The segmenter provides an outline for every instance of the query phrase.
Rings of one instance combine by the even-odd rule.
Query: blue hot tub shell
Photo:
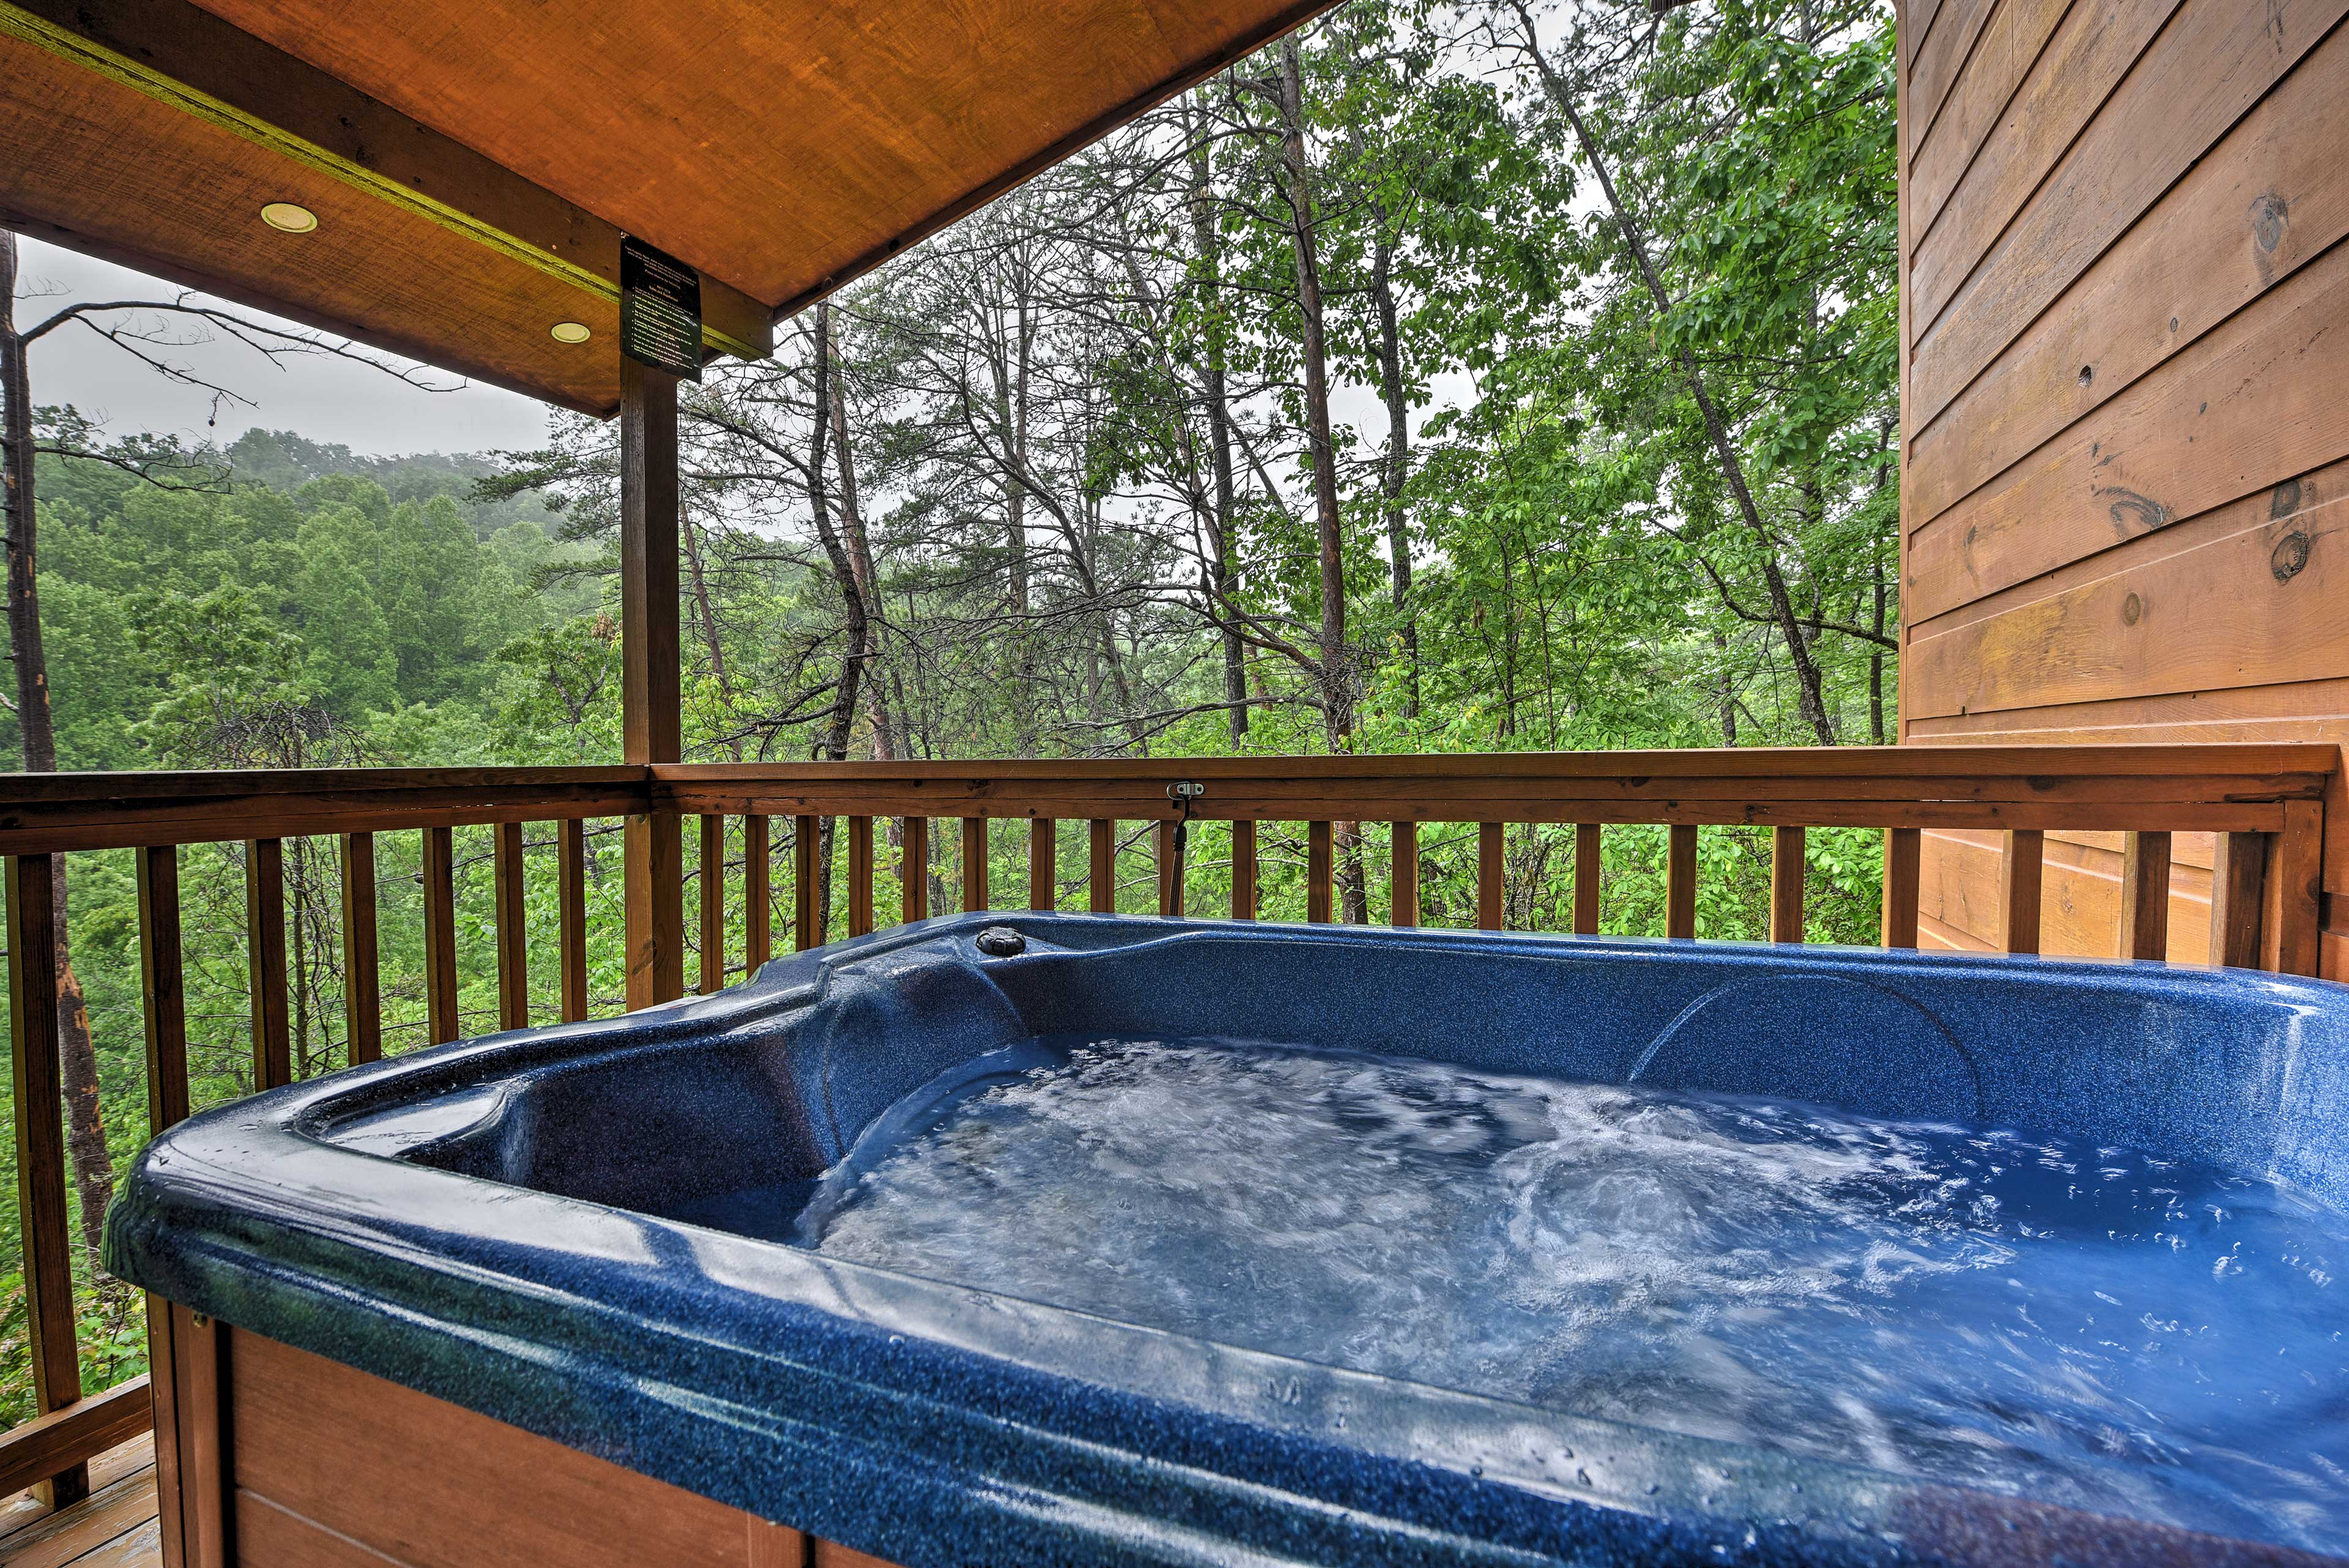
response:
[[[1323,1366],[817,1256],[676,1219],[716,1193],[815,1175],[897,1098],[970,1057],[1042,1033],[1230,1036],[1433,1058],[1487,1071],[1787,1096],[1868,1115],[2022,1125],[2282,1179],[2349,1209],[2349,988],[2246,972],[1837,950],[1030,914],[935,919],[772,963],[737,990],[619,1019],[472,1040],[242,1100],[189,1120],[149,1147],[109,1216],[108,1266],[160,1295],[771,1519],[905,1564],[1737,1563],[2243,1563],[2316,1561],[2298,1552]],[[998,926],[1019,932],[1024,951],[992,957],[976,940]]]

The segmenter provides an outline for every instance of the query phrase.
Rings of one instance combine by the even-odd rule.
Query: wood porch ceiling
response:
[[[1314,15],[1330,0],[683,0],[647,6],[596,0],[406,0],[397,6],[302,0],[0,0],[0,223],[570,408],[608,415],[618,404],[616,276],[624,231],[691,263],[704,274],[705,352],[765,353],[771,325],[1157,102]],[[316,232],[289,236],[260,223],[260,206],[295,202],[319,215]],[[557,344],[548,328],[568,319],[593,329],[585,345]]]

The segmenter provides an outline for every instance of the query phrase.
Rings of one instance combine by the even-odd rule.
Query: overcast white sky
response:
[[[227,442],[256,424],[374,454],[533,448],[543,444],[548,410],[533,399],[474,383],[449,392],[427,392],[361,366],[326,357],[300,356],[279,369],[244,347],[219,337],[169,352],[197,373],[251,400],[254,406],[225,405],[210,431],[211,398],[202,390],[172,382],[87,329],[70,326],[43,338],[31,350],[34,404],[73,404],[88,415],[103,415],[114,434],[147,430]],[[57,291],[53,298],[19,299],[19,326],[38,320],[58,305],[79,299],[175,299],[177,286],[28,238],[20,242],[24,291]]]

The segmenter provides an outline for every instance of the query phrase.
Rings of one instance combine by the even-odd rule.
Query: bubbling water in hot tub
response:
[[[2349,1220],[2290,1188],[2127,1151],[1997,1129],[1871,1120],[1806,1105],[1497,1075],[1424,1062],[1211,1040],[1082,1039],[1038,1040],[958,1068],[892,1108],[799,1211],[793,1239],[823,1253],[1239,1345],[1503,1398],[2320,1550],[2349,1551],[2349,1346],[2333,1276],[2349,1259]],[[709,1221],[771,1233],[787,1216],[709,1216]]]

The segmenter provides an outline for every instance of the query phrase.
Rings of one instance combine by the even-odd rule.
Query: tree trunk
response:
[[[1837,743],[1823,699],[1822,672],[1802,634],[1771,536],[1761,517],[1723,414],[1714,401],[1693,352],[1682,347],[1675,356],[1697,406],[1726,484],[1737,504],[1741,519],[1759,543],[1761,564],[1775,621],[1797,674],[1799,711],[1823,746]],[[1530,17],[1520,0],[1514,0],[1526,31],[1525,49],[1537,67],[1548,99],[1568,119],[1586,160],[1589,163],[1660,318],[1670,310],[1670,298],[1649,250],[1641,228],[1619,194],[1609,165],[1581,115],[1571,91],[1540,50]]]
[[[865,692],[874,761],[895,761],[898,753],[887,701],[887,685],[880,677],[879,622],[874,613],[881,603],[868,530],[862,515],[841,377],[830,375],[830,408],[841,493],[841,515],[851,566],[865,605],[864,672],[861,683]]]
[[[19,258],[16,234],[0,229],[0,489],[4,489],[10,650],[16,672],[16,699],[25,772],[55,772],[57,753],[37,600],[35,460],[27,346],[18,332],[14,312]],[[58,981],[60,1082],[68,1114],[67,1148],[80,1205],[84,1241],[93,1273],[97,1272],[105,1211],[112,1193],[114,1175],[106,1137],[96,1059],[84,992],[70,962],[66,856],[53,857],[56,917],[55,961]]]
[[[1249,726],[1244,643],[1227,611],[1240,587],[1234,537],[1236,489],[1232,429],[1228,402],[1226,331],[1220,292],[1221,246],[1211,188],[1211,143],[1203,126],[1191,130],[1189,206],[1206,333],[1204,382],[1215,496],[1209,518],[1213,583],[1219,603],[1217,617],[1222,645],[1224,684],[1231,740],[1236,749],[1244,743]]]
[[[1388,449],[1381,472],[1391,559],[1392,605],[1401,623],[1401,639],[1408,675],[1404,717],[1416,720],[1421,710],[1420,665],[1415,609],[1411,601],[1413,582],[1407,516],[1403,500],[1411,457],[1408,400],[1402,372],[1399,311],[1392,288],[1392,269],[1395,243],[1381,213],[1381,227],[1374,252],[1371,290],[1379,322],[1378,362],[1381,396],[1389,419]]]

